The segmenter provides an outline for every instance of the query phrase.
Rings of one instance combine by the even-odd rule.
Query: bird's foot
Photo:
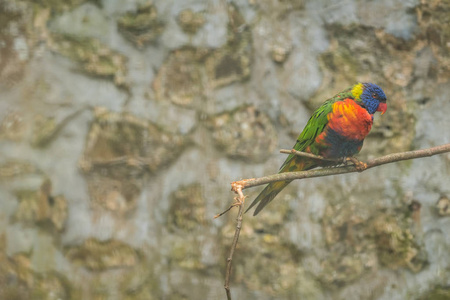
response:
[[[353,163],[355,167],[358,172],[361,172],[367,169],[367,163],[361,161],[354,157],[346,157],[344,161],[345,164],[350,161],[351,162]]]

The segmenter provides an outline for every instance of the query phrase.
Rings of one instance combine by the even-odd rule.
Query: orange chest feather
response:
[[[368,113],[366,109],[357,104],[353,99],[347,99],[334,103],[332,112],[327,115],[329,128],[336,132],[340,135],[352,140],[363,140],[369,132],[373,123],[373,116]]]

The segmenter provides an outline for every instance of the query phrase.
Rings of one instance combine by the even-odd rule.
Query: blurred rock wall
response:
[[[314,109],[326,99],[358,81],[378,83],[388,95],[388,111],[384,116],[376,115],[375,124],[359,157],[365,159],[385,154],[450,143],[450,2],[446,0],[375,1],[251,0],[159,0],[149,1],[75,0],[0,0],[0,299],[225,299],[223,287],[225,260],[234,233],[235,211],[214,221],[212,217],[233,202],[230,181],[276,173],[284,157],[277,149],[291,147]],[[438,156],[382,166],[362,173],[293,182],[258,218],[246,214],[234,262],[231,288],[235,299],[450,299],[450,153]],[[245,191],[251,201],[260,187]]]

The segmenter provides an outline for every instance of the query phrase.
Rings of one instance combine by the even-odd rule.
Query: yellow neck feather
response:
[[[363,92],[363,84],[361,83],[356,84],[352,89],[351,92],[353,95],[355,100],[359,100],[361,95]]]

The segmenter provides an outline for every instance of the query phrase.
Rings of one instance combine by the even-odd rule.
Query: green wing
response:
[[[312,144],[318,135],[322,133],[325,127],[328,123],[328,119],[327,116],[332,110],[333,103],[341,99],[336,96],[324,102],[313,114],[310,118],[306,125],[304,129],[299,136],[296,143],[293,148],[298,151],[305,151],[306,148]],[[287,165],[288,165],[295,155],[290,153],[286,160],[280,168],[280,172]],[[312,154],[318,154],[317,152]]]

